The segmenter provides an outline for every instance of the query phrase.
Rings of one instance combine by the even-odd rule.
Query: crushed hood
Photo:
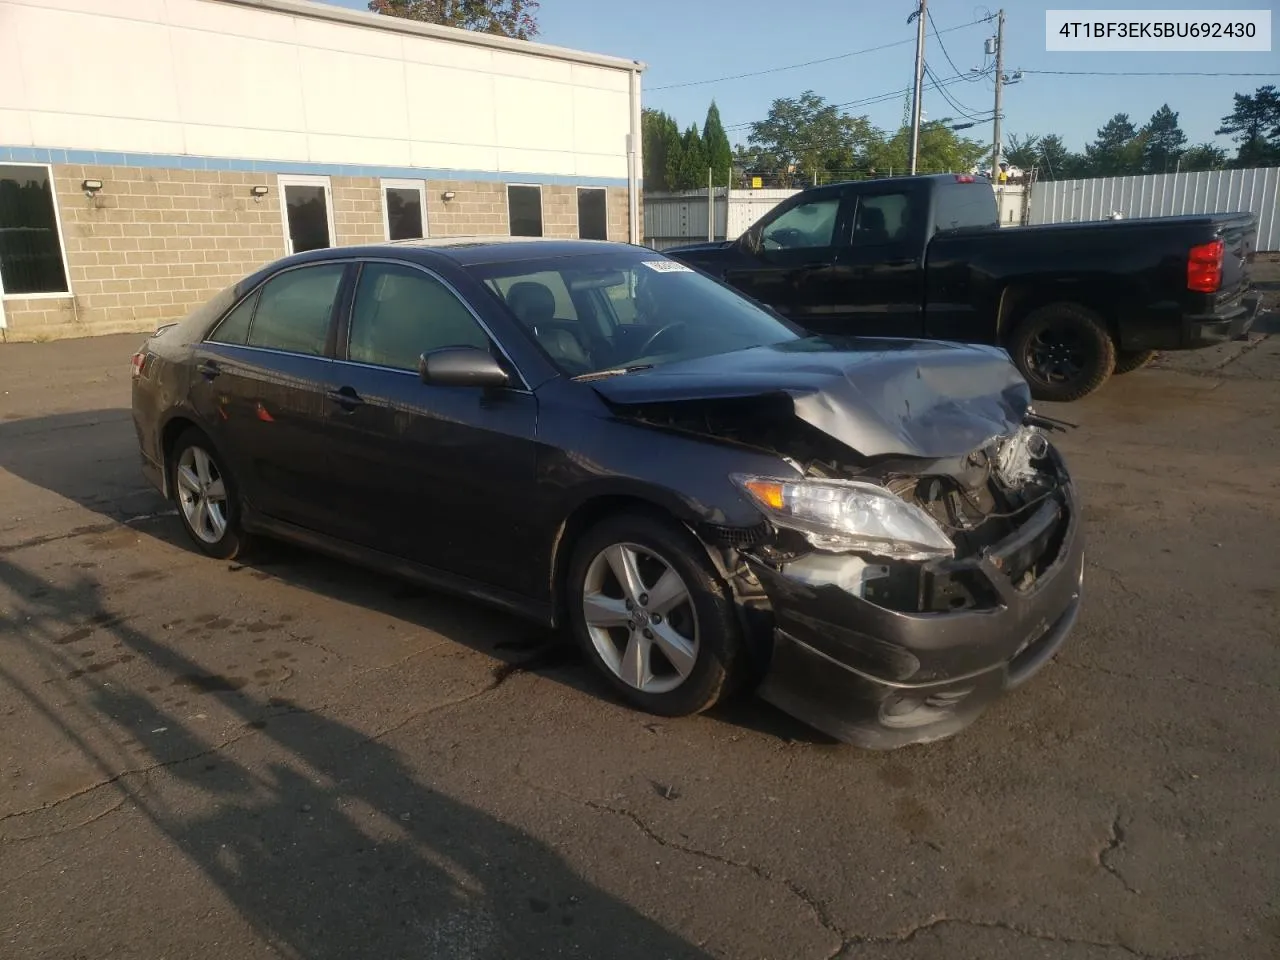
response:
[[[929,341],[890,339],[816,337],[669,364],[592,383],[597,392],[614,408],[784,395],[790,399],[795,416],[867,458],[893,455],[939,459],[964,455],[996,436],[1011,433],[1021,424],[1031,404],[1029,387],[1000,348]]]

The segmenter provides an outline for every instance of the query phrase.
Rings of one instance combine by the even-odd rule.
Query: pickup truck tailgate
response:
[[[1215,302],[1219,305],[1233,301],[1250,289],[1256,239],[1256,222],[1251,215],[1226,218],[1220,228],[1220,234],[1224,242],[1224,252],[1221,286]]]

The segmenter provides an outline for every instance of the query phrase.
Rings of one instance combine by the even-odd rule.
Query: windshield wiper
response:
[[[588,382],[650,369],[655,365],[651,364],[637,364],[625,367],[606,369],[576,376],[571,379],[577,382]]]

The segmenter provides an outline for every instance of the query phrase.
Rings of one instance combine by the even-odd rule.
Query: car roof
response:
[[[644,252],[659,257],[658,252],[646,247],[617,242],[569,239],[489,236],[485,237],[456,237],[420,239],[355,246],[325,248],[287,258],[294,263],[340,257],[387,257],[430,264],[441,258],[446,258],[461,266],[579,256],[615,252]]]

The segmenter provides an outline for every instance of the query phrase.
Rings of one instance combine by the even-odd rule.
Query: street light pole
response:
[[[922,90],[924,71],[924,52],[927,6],[927,0],[919,0],[919,7],[913,16],[917,21],[917,38],[911,132],[909,169],[911,175],[915,175],[917,171],[922,105]]]

